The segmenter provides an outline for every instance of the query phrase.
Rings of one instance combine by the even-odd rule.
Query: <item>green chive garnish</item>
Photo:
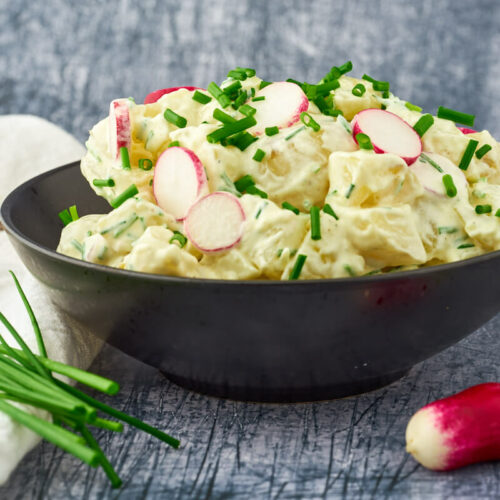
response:
[[[456,248],[459,249],[463,249],[475,247],[476,246],[472,243],[465,243],[460,245]]]
[[[446,193],[448,197],[455,197],[457,194],[457,190],[455,184],[454,184],[452,176],[448,174],[444,174],[442,178],[442,181],[445,187]]]
[[[489,152],[492,148],[492,146],[488,144],[485,144],[477,150],[475,154],[478,159],[480,159]]]
[[[485,205],[476,205],[475,210],[476,213],[479,214],[484,214],[491,213],[492,211],[492,206],[488,204],[483,204]]]
[[[201,92],[197,90],[193,93],[192,99],[202,104],[206,104],[212,100],[212,98]]]
[[[178,141],[172,141],[167,147],[167,148],[174,147],[178,147],[180,146],[180,142]]]
[[[300,115],[300,119],[304,125],[311,128],[316,132],[320,130],[320,125],[314,120],[310,114],[306,112],[302,112]]]
[[[433,167],[439,172],[442,173],[444,172],[440,165],[438,164],[428,156],[424,153],[421,153],[420,158],[422,160],[428,163]]]
[[[298,208],[297,208],[288,202],[286,201],[281,203],[281,205],[283,209],[289,210],[296,214],[297,215],[299,215],[300,212]]]
[[[238,147],[242,151],[243,151],[254,142],[258,140],[258,138],[247,132],[242,132],[229,138],[228,139],[228,144]]]
[[[225,124],[237,122],[236,118],[233,117],[218,108],[215,108],[213,114],[213,118]]]
[[[422,110],[422,108],[409,102],[405,102],[405,105],[409,110],[414,111],[421,112]]]
[[[356,277],[356,273],[355,272],[352,268],[351,266],[346,264],[346,265],[343,266],[346,272],[352,277]]]
[[[440,106],[439,107],[437,113],[437,117],[440,118],[450,120],[456,123],[460,123],[469,127],[474,127],[475,116],[473,115],[461,112]]]
[[[366,150],[373,150],[373,146],[369,137],[369,136],[363,133],[357,133],[355,137],[356,141],[361,149]]]
[[[260,96],[252,98],[252,102],[256,102],[265,100],[265,96]]]
[[[247,104],[244,104],[238,108],[238,111],[246,116],[252,116],[256,113],[257,109]]]
[[[114,199],[110,202],[111,206],[116,209],[128,199],[138,194],[138,190],[135,184],[132,184],[124,191]]]
[[[500,209],[498,209],[495,213],[496,218],[497,217],[500,217]]]
[[[247,92],[243,90],[240,93],[236,98],[232,104],[233,109],[237,109],[241,106],[247,101],[248,97],[248,96]]]
[[[272,82],[262,80],[259,85],[259,90],[260,90],[272,84]]]
[[[227,107],[231,102],[231,100],[228,95],[224,93],[220,87],[214,82],[212,82],[208,85],[207,90],[219,103],[222,107],[223,109]]]
[[[424,114],[415,124],[413,127],[415,131],[419,134],[421,138],[433,124],[434,123],[434,119],[432,115],[428,114]]]
[[[120,150],[120,154],[121,158],[122,168],[128,170],[131,168],[129,156],[129,153],[127,147],[121,147]]]
[[[294,264],[292,271],[291,271],[289,276],[289,280],[296,280],[298,279],[300,275],[305,262],[307,258],[307,256],[302,254],[299,254]]]
[[[249,186],[246,190],[247,193],[250,194],[259,196],[264,199],[266,199],[268,198],[268,194],[265,192],[261,190],[254,185],[253,186]]]
[[[466,171],[471,161],[475,151],[478,144],[478,140],[470,139],[462,157],[459,164],[459,168]]]
[[[187,241],[187,239],[185,235],[178,231],[174,231],[174,235],[172,237],[169,241],[169,243],[174,243],[172,242],[177,241],[180,245],[181,249],[182,248],[186,245]]]
[[[62,211],[58,213],[59,219],[60,218],[64,225],[65,226],[74,221],[78,220],[79,216],[77,210],[76,205],[73,205],[68,208],[70,209],[65,209]]]
[[[114,187],[115,185],[115,181],[111,178],[107,178],[109,179],[93,179],[93,185],[97,187]],[[141,161],[140,159],[139,162]]]
[[[358,97],[359,97],[363,96],[366,91],[366,89],[364,85],[360,83],[356,85],[355,85],[352,90],[352,94]]]
[[[253,126],[257,123],[254,117],[246,117],[233,123],[227,123],[222,127],[207,135],[208,142],[212,143],[216,143],[230,136],[243,131]]]
[[[279,128],[276,126],[272,126],[274,127],[269,127],[265,128],[265,134],[268,136],[273,136],[279,133]]]
[[[349,199],[355,187],[355,184],[350,184],[350,185],[345,195],[346,198]]]
[[[237,80],[228,85],[222,89],[224,93],[228,95],[228,96],[232,96],[234,94],[240,89],[242,88],[241,82]]]
[[[139,161],[138,165],[140,169],[147,171],[152,169],[153,165],[153,163],[151,159],[139,159]]]
[[[238,80],[246,80],[247,76],[247,73],[243,70],[239,70],[235,69],[228,72],[227,77],[232,78]]]
[[[179,115],[172,110],[168,108],[167,108],[164,113],[164,118],[169,122],[180,128],[185,128],[187,124],[187,119]]]
[[[311,232],[311,239],[316,240],[321,240],[320,219],[320,209],[316,206],[312,206],[310,209]]]
[[[372,82],[373,89],[376,91],[381,91],[385,92],[389,90],[390,86],[389,82],[385,81],[374,81],[376,82]]]
[[[452,234],[458,232],[458,228],[457,227],[449,226],[441,226],[443,227],[438,227],[438,234]]]
[[[258,162],[261,162],[265,156],[267,154],[261,149],[257,149],[252,159]]]
[[[291,139],[301,132],[306,129],[306,125],[302,126],[290,134],[286,137],[285,138],[286,142],[287,141]]]
[[[337,220],[339,220],[339,218],[331,206],[332,205],[326,204],[325,204],[323,208],[323,212],[333,217]]]
[[[233,183],[236,188],[240,193],[244,193],[247,189],[248,187],[256,185],[255,184],[255,182],[251,175],[245,175]]]
[[[73,205],[69,207],[69,211],[72,221],[75,221],[79,219],[79,215],[78,214],[76,205]]]

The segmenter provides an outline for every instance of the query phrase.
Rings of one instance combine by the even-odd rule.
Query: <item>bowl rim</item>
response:
[[[11,210],[15,200],[19,197],[20,193],[35,183],[60,171],[72,168],[80,164],[80,159],[73,162],[48,170],[25,181],[12,190],[4,199],[0,208],[0,220],[7,232],[27,247],[50,258],[78,267],[100,273],[109,273],[118,277],[125,277],[162,283],[195,284],[202,285],[239,286],[244,285],[251,286],[306,287],[322,285],[369,284],[397,281],[404,279],[414,279],[474,265],[500,257],[500,249],[466,259],[437,265],[402,271],[395,271],[382,274],[365,275],[340,278],[324,278],[297,280],[268,280],[262,279],[250,280],[214,279],[173,276],[127,270],[85,261],[61,254],[36,242],[21,232],[11,220]]]

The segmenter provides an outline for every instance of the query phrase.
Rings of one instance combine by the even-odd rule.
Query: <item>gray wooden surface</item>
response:
[[[152,89],[176,85],[205,85],[212,80],[221,80],[227,70],[236,65],[255,67],[265,79],[291,77],[312,81],[319,79],[331,66],[352,59],[356,76],[366,72],[377,78],[390,80],[394,92],[434,113],[439,104],[477,114],[477,128],[486,128],[500,138],[498,83],[500,79],[500,4],[497,0],[387,1],[374,0],[344,1],[158,1],[124,2],[47,0],[42,2],[0,0],[0,113],[32,113],[48,118],[84,141],[89,128],[105,114],[109,100],[119,96],[133,96],[140,100]],[[246,404],[205,397],[179,388],[154,371],[107,346],[91,368],[122,382],[122,393],[114,398],[115,405],[181,437],[184,446],[176,452],[130,429],[120,436],[102,433],[102,443],[126,483],[121,491],[111,492],[102,473],[91,470],[45,443],[29,454],[0,494],[0,499],[31,498],[324,498],[500,498],[500,463],[485,464],[450,473],[432,473],[421,468],[404,452],[404,432],[409,416],[425,403],[480,382],[500,379],[500,316],[456,346],[415,367],[406,378],[379,391],[343,400],[295,405]]]

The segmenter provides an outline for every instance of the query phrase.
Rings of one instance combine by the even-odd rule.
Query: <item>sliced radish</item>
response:
[[[418,160],[411,165],[411,169],[417,176],[425,189],[435,194],[446,196],[446,190],[443,181],[443,176],[447,174],[451,175],[458,192],[462,194],[467,193],[468,183],[465,174],[452,162],[447,158],[436,153],[425,152],[421,154]],[[440,172],[437,167],[443,171]]]
[[[201,196],[207,192],[208,188],[207,179],[204,167],[195,153],[188,149],[180,147],[172,147],[165,150],[159,157],[155,166],[153,185],[153,192],[158,205],[165,211],[171,214],[178,220],[183,220],[192,204]]]
[[[250,104],[257,110],[254,116],[257,122],[255,126],[248,130],[257,135],[264,133],[265,128],[276,126],[280,128],[288,127],[299,121],[301,113],[308,110],[309,102],[305,94],[299,86],[290,82],[275,82],[265,87],[256,93],[255,97],[265,97],[265,100],[254,101]]]
[[[144,104],[151,104],[157,102],[163,95],[171,93],[180,89],[185,89],[189,91],[200,90],[204,90],[198,87],[188,86],[181,86],[179,87],[173,87],[164,89],[160,89],[152,92],[147,95],[144,100]]]
[[[129,147],[131,141],[130,120],[129,109],[128,104],[129,100],[123,98],[111,101],[110,106],[108,127],[109,137],[109,149],[111,156],[115,159],[118,157],[121,147]]]
[[[213,252],[227,250],[233,247],[241,240],[245,218],[245,213],[238,199],[232,194],[225,192],[214,192],[200,199],[190,208],[185,220],[185,228],[187,236],[194,246],[203,252]]]
[[[466,127],[457,127],[462,133],[466,135],[468,134],[477,133],[477,131]]]
[[[353,129],[353,136],[355,140],[358,133],[364,133],[370,137],[375,153],[392,153],[398,155],[410,166],[418,157],[422,151],[422,145],[420,137],[416,131],[406,122],[398,116],[388,111],[379,109],[366,109],[356,114],[352,121]]]

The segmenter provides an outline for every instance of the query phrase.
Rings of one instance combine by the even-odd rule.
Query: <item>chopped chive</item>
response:
[[[178,141],[172,141],[167,147],[167,148],[174,147],[178,147],[180,146],[180,142]]]
[[[251,175],[245,175],[233,183],[236,188],[240,193],[244,193],[247,189],[248,187],[256,185],[255,184],[255,182]]]
[[[247,74],[244,70],[240,70],[236,69],[228,72],[227,77],[232,78],[238,80],[246,80],[247,76]]]
[[[456,123],[459,123],[470,127],[474,126],[475,115],[468,114],[440,106],[439,107],[437,113],[437,117],[440,118],[450,120]]]
[[[213,118],[225,124],[232,123],[236,122],[237,120],[233,117],[218,108],[215,108],[213,114]]]
[[[475,244],[471,243],[465,243],[458,246],[457,249],[463,249],[475,247]]]
[[[299,254],[294,264],[292,271],[291,271],[289,276],[289,280],[296,280],[298,279],[300,275],[305,262],[307,258],[307,256],[302,254]]]
[[[266,154],[261,148],[257,149],[252,159],[258,162],[261,162],[265,156]]]
[[[428,114],[424,114],[415,124],[413,127],[420,137],[422,137],[433,124],[434,123],[434,119],[432,115]]]
[[[351,71],[353,69],[353,65],[351,61],[348,61],[346,62],[337,68],[342,75],[346,73]]]
[[[457,227],[449,226],[440,226],[442,227],[438,227],[438,234],[452,234],[458,232],[458,228]]]
[[[259,85],[259,90],[260,90],[272,84],[272,82],[262,80]]]
[[[257,96],[259,97],[254,97],[252,98],[252,102],[256,102],[265,100],[265,96]]]
[[[187,239],[185,235],[178,231],[173,231],[174,234],[169,241],[170,245],[171,244],[175,241],[176,241],[180,244],[180,248],[183,248],[186,244],[188,240]]]
[[[409,102],[405,102],[405,105],[409,110],[414,111],[421,112],[422,110],[422,108]]]
[[[343,266],[345,271],[352,277],[356,277],[356,274],[354,270],[353,270],[351,266],[346,264],[346,265]]]
[[[390,93],[389,90],[384,90],[386,91],[383,91],[382,96],[385,100],[386,99],[390,97]],[[385,106],[385,104],[382,105]]]
[[[299,215],[300,211],[300,210],[288,202],[286,201],[281,203],[281,205],[283,209],[289,210],[296,214],[297,215]]]
[[[231,102],[230,98],[229,98],[215,82],[212,82],[208,85],[207,90],[219,103],[222,107],[223,109],[227,107]]]
[[[452,175],[446,174],[442,176],[442,181],[445,187],[446,193],[448,197],[455,197],[457,194],[457,189],[453,181]]]
[[[76,205],[73,205],[69,207],[69,211],[72,221],[75,221],[79,219],[79,215],[78,214]]]
[[[249,133],[245,131],[238,134],[229,138],[228,139],[228,144],[238,147],[242,151],[243,151],[254,142],[258,140],[258,138]]]
[[[132,226],[139,218],[135,213],[130,217],[130,218],[125,221],[123,221],[124,223],[114,231],[113,236],[115,238],[119,237],[122,234]]]
[[[346,198],[349,199],[356,185],[351,183],[345,195]]]
[[[254,87],[253,87],[251,88],[250,89],[250,93],[252,98],[255,97],[256,92]]]
[[[500,217],[500,209],[498,209],[495,213],[496,218],[497,217]]]
[[[81,258],[83,259],[84,255],[84,247],[80,242],[75,239],[72,239],[70,243],[74,246],[77,251],[81,254]]]
[[[172,110],[168,108],[167,108],[164,113],[164,118],[169,122],[180,128],[185,128],[187,124],[187,120],[183,117],[176,113]]]
[[[320,217],[320,211],[319,207],[313,205],[310,209],[311,236],[311,239],[316,240],[321,240]]]
[[[252,116],[256,113],[257,109],[247,104],[244,104],[238,108],[238,111],[246,116]]]
[[[462,157],[459,164],[459,168],[466,171],[471,161],[475,151],[478,144],[478,140],[470,139]]]
[[[68,209],[65,209],[58,213],[58,215],[59,217],[63,223],[64,227],[65,226],[72,222],[72,219]]]
[[[353,95],[359,97],[363,96],[366,91],[366,89],[364,85],[360,83],[353,87],[352,92]]]
[[[423,161],[428,163],[433,167],[439,172],[442,173],[444,172],[440,165],[433,160],[427,155],[425,153],[421,153],[420,158]]]
[[[373,150],[373,146],[369,136],[363,133],[360,133],[356,134],[355,139],[361,149],[366,150]]]
[[[209,96],[197,90],[193,93],[192,99],[202,104],[206,104],[212,100],[213,99]]]
[[[389,90],[390,86],[389,82],[385,81],[376,81],[372,82],[373,89],[376,91],[382,91],[384,92]]]
[[[243,90],[240,93],[237,97],[232,104],[233,109],[237,109],[241,106],[247,101],[248,97],[248,96],[247,92]]]
[[[280,258],[283,252],[283,249],[281,248],[279,249],[278,249],[277,253],[277,257]]]
[[[207,135],[208,142],[212,143],[216,143],[228,137],[237,133],[245,130],[253,126],[257,123],[254,117],[246,117],[233,123],[229,123],[211,133]]]
[[[330,204],[325,204],[323,208],[323,212],[333,217],[337,220],[339,220],[339,218],[333,209]]]
[[[373,84],[373,83],[378,81],[366,74],[365,73],[362,77],[362,79],[368,81]]]
[[[226,95],[231,96],[231,95],[236,93],[238,90],[242,88],[241,82],[237,80],[222,88],[222,90]]]
[[[147,171],[151,170],[153,166],[153,163],[151,159],[139,159],[138,165],[140,169]]]
[[[274,127],[269,127],[265,128],[265,133],[267,136],[271,136],[275,135],[279,133],[279,128],[276,126],[272,126]]]
[[[258,219],[260,216],[263,210],[267,205],[267,202],[266,202],[260,207],[259,208],[257,212],[256,211],[255,219]]]
[[[131,168],[129,156],[129,153],[127,147],[121,147],[120,150],[120,154],[121,158],[122,168],[128,170]]]
[[[116,209],[117,208],[127,200],[132,197],[138,194],[138,190],[135,184],[132,184],[124,191],[118,196],[110,202],[111,206]]]
[[[114,187],[115,185],[115,181],[111,178],[107,178],[109,179],[93,179],[93,185],[97,187]],[[142,160],[139,160],[139,167],[140,165],[140,161]]]
[[[290,134],[286,137],[285,138],[286,142],[287,141],[291,139],[301,132],[306,129],[306,126],[304,125],[302,126]]]
[[[248,68],[238,67],[236,68],[234,68],[238,71],[242,71],[246,73],[247,77],[252,77],[256,75],[256,70],[252,68]]]
[[[302,112],[300,115],[300,119],[304,125],[311,128],[316,132],[320,130],[320,125],[314,120],[310,114],[306,112]]]
[[[476,213],[479,214],[484,214],[491,213],[492,211],[492,206],[488,204],[485,204],[481,205],[476,205],[475,210]]]
[[[489,152],[492,148],[492,146],[488,144],[485,144],[477,150],[475,154],[478,159],[480,159]]]
[[[247,187],[246,192],[249,194],[260,196],[261,198],[266,199],[268,198],[268,194],[265,192],[261,190],[254,185]]]

